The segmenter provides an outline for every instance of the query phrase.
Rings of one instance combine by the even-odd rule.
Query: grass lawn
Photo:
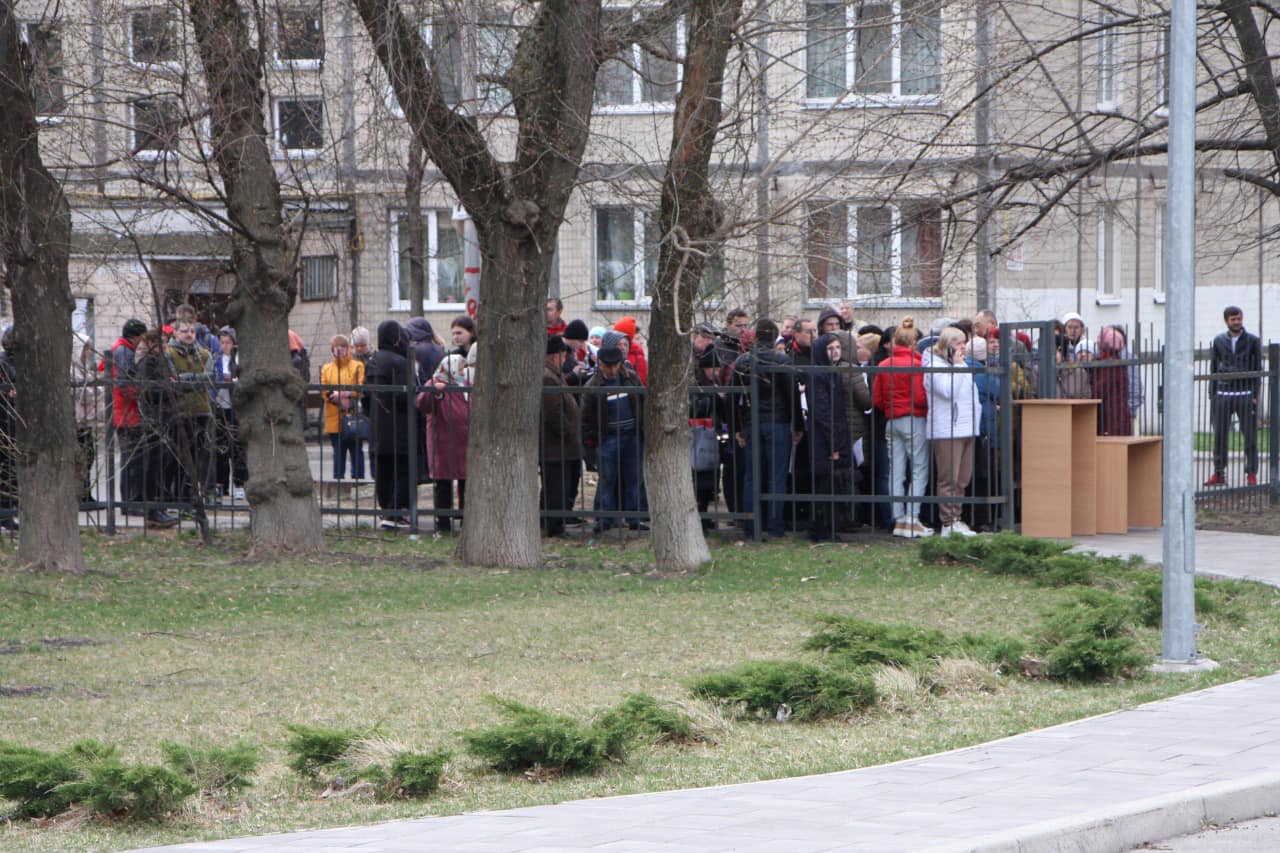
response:
[[[1194,451],[1199,452],[1212,453],[1214,449],[1214,432],[1196,431],[1194,435]],[[1244,436],[1235,428],[1228,436],[1228,451],[1235,453],[1243,453],[1245,449]],[[1270,429],[1259,427],[1257,436],[1259,453],[1264,455],[1269,452],[1270,434]]]
[[[645,540],[599,546],[573,543],[551,546],[544,569],[503,571],[462,569],[451,560],[451,541],[409,542],[372,533],[328,539],[322,556],[246,561],[243,540],[227,534],[211,549],[186,536],[108,537],[85,534],[90,576],[38,576],[6,564],[0,570],[0,738],[52,750],[88,736],[120,745],[125,760],[159,762],[161,740],[224,745],[244,736],[264,746],[264,765],[244,799],[193,801],[187,812],[164,824],[133,826],[73,818],[0,824],[0,848],[7,850],[101,850],[744,781],[854,768],[959,747],[1277,669],[1280,658],[1280,592],[1258,584],[1224,582],[1230,608],[1209,615],[1199,646],[1224,666],[1215,672],[1077,687],[1005,676],[994,691],[908,694],[856,719],[814,724],[732,722],[681,687],[684,678],[759,657],[817,659],[800,648],[818,613],[854,614],[871,620],[912,622],[946,630],[1026,633],[1062,591],[961,567],[922,565],[910,543],[883,540],[814,548],[794,542],[715,546],[713,565],[694,575],[652,575]],[[498,719],[485,695],[493,694],[581,717],[632,691],[678,702],[715,735],[715,744],[642,747],[598,774],[537,780],[488,771],[463,751],[457,732]],[[441,791],[431,799],[387,804],[352,798],[322,799],[285,769],[284,722],[362,727],[376,723],[387,738],[421,750],[443,745],[455,751]],[[1157,631],[1141,631],[1142,649],[1154,656],[1160,647]]]

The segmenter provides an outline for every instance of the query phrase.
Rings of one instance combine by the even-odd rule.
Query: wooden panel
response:
[[[1125,444],[1105,441],[1100,438],[1096,445],[1097,463],[1102,476],[1098,477],[1096,486],[1097,504],[1097,532],[1105,534],[1127,534],[1129,529],[1129,503],[1130,495],[1129,448]]]
[[[1072,407],[1071,412],[1072,421],[1071,494],[1072,507],[1071,536],[1093,535],[1098,532],[1096,498],[1098,471],[1096,455],[1097,417],[1096,405],[1085,407]]]
[[[1131,444],[1129,450],[1129,523],[1132,527],[1157,528],[1162,526],[1162,437],[1142,437],[1148,440]]]
[[[1093,506],[1096,475],[1094,439],[1096,432],[1096,400],[1034,400],[1016,402],[1022,409],[1022,512],[1021,531],[1023,535],[1053,538],[1070,538],[1078,525],[1092,529],[1096,524]],[[1078,475],[1089,491],[1085,496],[1078,496],[1075,480]],[[1087,428],[1087,441],[1082,437]]]

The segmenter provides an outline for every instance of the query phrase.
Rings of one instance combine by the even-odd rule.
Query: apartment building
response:
[[[1167,21],[1154,6],[1120,19],[1114,5],[991,5],[914,0],[853,3],[788,0],[756,7],[727,75],[725,120],[716,179],[727,221],[724,243],[710,248],[699,314],[716,319],[735,304],[781,316],[849,297],[868,321],[968,315],[984,300],[1009,319],[1037,319],[1077,310],[1092,324],[1163,325],[1163,155],[1118,158],[1069,186],[1057,178],[978,198],[971,188],[1019,162],[1043,162],[1121,141],[1137,122],[1159,122],[1167,85]],[[76,219],[72,277],[81,328],[109,347],[125,317],[161,313],[190,300],[215,324],[233,289],[226,226],[209,167],[200,71],[182,4],[87,0],[56,7],[19,4],[37,75],[43,156],[64,178]],[[265,56],[272,148],[298,250],[299,297],[291,322],[314,352],[325,353],[331,334],[408,315],[408,130],[357,16],[345,2],[324,0],[246,7],[246,19]],[[566,314],[596,324],[634,313],[643,328],[656,268],[655,212],[686,33],[678,20],[644,44],[628,45],[601,69],[582,181],[560,233],[552,290],[566,302]],[[1220,158],[1207,163],[1201,177],[1198,334],[1205,339],[1220,327],[1220,305],[1241,304],[1255,331],[1277,299],[1276,262],[1267,239],[1278,218],[1260,191],[1242,191]],[[519,8],[441,2],[410,9],[437,58],[450,100],[474,108],[498,156],[513,145],[510,97],[490,75],[508,66],[523,22]],[[441,331],[464,307],[459,214],[447,183],[428,162],[421,191],[427,253],[424,288],[427,314]],[[610,21],[638,20],[647,7],[627,4],[606,8]],[[986,229],[979,229],[981,201],[993,205]],[[1214,122],[1249,121],[1226,110]]]

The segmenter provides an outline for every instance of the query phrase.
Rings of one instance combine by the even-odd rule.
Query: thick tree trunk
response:
[[[719,215],[709,179],[709,165],[720,121],[724,67],[742,0],[691,0],[681,89],[677,96],[671,148],[662,190],[660,225],[663,237],[660,249],[658,275],[650,315],[650,372],[645,414],[646,429],[644,466],[652,517],[652,539],[657,567],[666,570],[689,570],[711,558],[698,517],[690,467],[689,388],[692,380],[690,335],[694,303],[704,264],[719,227]]]
[[[446,103],[441,83],[417,28],[393,0],[353,0],[413,132],[475,222],[482,258],[482,287],[478,315],[478,362],[468,447],[468,489],[459,557],[467,564],[530,566],[541,562],[536,466],[544,338],[542,312],[557,233],[574,187],[588,136],[596,73],[602,56],[610,55],[622,44],[603,46],[600,28],[600,0],[563,0],[538,4],[520,38],[507,86],[512,94],[518,126],[513,161],[500,164],[473,116]]]
[[[0,112],[5,118],[0,124],[0,225],[7,286],[11,293],[15,320],[11,354],[17,373],[13,402],[17,414],[16,443],[21,522],[18,557],[22,563],[50,571],[85,572],[78,525],[78,507],[81,484],[70,382],[72,300],[67,272],[71,230],[70,209],[59,184],[42,164],[28,72],[20,46],[17,21],[10,3],[0,0]]]
[[[482,347],[477,368],[468,439],[467,468],[467,502],[458,554],[466,564],[487,566],[534,566],[541,561],[541,532],[538,520],[539,483],[536,452],[542,389],[542,344],[545,338],[542,313],[549,277],[551,252],[539,253],[526,228],[509,224],[481,236],[483,310],[478,313],[478,340]]]
[[[412,136],[409,145],[405,193],[406,213],[409,235],[409,268],[410,276],[409,289],[410,317],[424,316],[424,305],[425,273],[427,248],[424,230],[424,219],[421,208],[421,195],[426,163],[426,156],[418,139]]]
[[[234,396],[250,477],[245,491],[252,510],[251,535],[254,549],[312,551],[322,548],[322,526],[303,435],[302,415],[305,383],[292,366],[288,350],[288,316],[296,296],[293,250],[283,225],[281,194],[266,135],[262,59],[251,43],[236,0],[190,0],[191,20],[208,86],[214,160],[224,185],[228,216],[235,228],[232,253],[237,280],[227,315],[237,329],[243,366]]]

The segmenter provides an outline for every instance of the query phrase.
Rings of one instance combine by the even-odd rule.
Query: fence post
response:
[[[761,462],[762,457],[760,444],[759,421],[759,386],[758,379],[759,361],[755,358],[754,353],[749,351],[746,356],[749,360],[751,379],[749,403],[751,416],[751,424],[749,438],[749,445],[751,449],[751,457],[748,462],[752,476],[751,480],[753,487],[751,495],[753,522],[753,541],[758,544],[762,541],[761,494],[765,490],[761,480],[763,473]]]
[[[106,531],[109,536],[117,533],[115,516],[117,475],[115,445],[114,404],[115,375],[112,350],[108,349],[103,352],[103,378],[106,383],[104,453],[107,463],[106,471],[107,475],[107,518]]]
[[[419,469],[418,451],[421,438],[418,428],[419,413],[416,406],[416,362],[411,355],[407,360],[405,393],[407,398],[407,417],[406,426],[409,438],[408,478],[410,486],[410,503],[409,510],[410,533],[416,534],[418,526]]]
[[[1014,466],[1013,428],[1014,406],[1012,395],[1012,375],[1013,335],[1009,326],[999,326],[998,331],[1000,343],[1000,367],[1002,374],[999,416],[1001,489],[1005,500],[1000,526],[1001,531],[1015,530],[1015,519],[1016,503],[1014,489]]]
[[[1277,422],[1280,418],[1280,344],[1272,342],[1268,344],[1267,382],[1268,386],[1268,425],[1267,429],[1270,496],[1270,502],[1274,504],[1280,501],[1280,446],[1277,431]]]

